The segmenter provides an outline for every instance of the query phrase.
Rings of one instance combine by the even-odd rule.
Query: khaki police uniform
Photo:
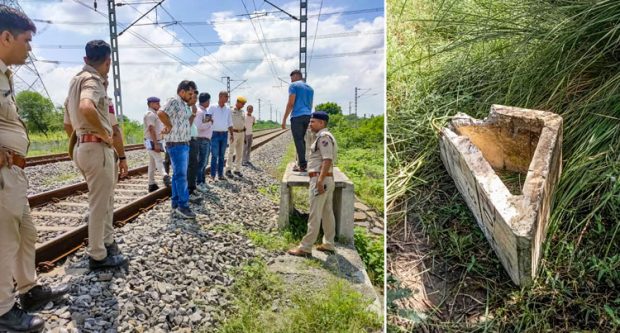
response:
[[[88,123],[85,118],[79,111],[79,104],[82,99],[90,99],[96,107],[98,117],[107,135],[112,136],[112,125],[109,117],[108,106],[108,100],[103,83],[105,79],[91,66],[85,65],[82,71],[77,74],[71,81],[67,101],[67,114],[78,138],[77,148],[73,150],[73,159],[76,165],[83,175],[88,185],[89,210],[88,235],[89,240],[88,253],[93,260],[103,260],[107,255],[105,244],[112,244],[114,240],[113,235],[113,193],[118,174],[114,149],[105,143],[101,142],[87,142],[87,135],[95,132],[94,126]]]
[[[14,280],[18,293],[25,293],[36,284],[35,258],[35,244],[37,237],[37,232],[31,218],[27,194],[28,183],[25,172],[21,167],[14,165],[10,168],[6,165],[0,168],[0,316],[12,309],[15,301],[14,288]],[[0,147],[11,151],[21,159],[26,157],[29,145],[29,140],[26,128],[18,114],[13,90],[12,73],[1,59],[0,62]]]
[[[324,177],[323,184],[326,188],[324,193],[316,196],[318,178],[323,160],[331,159],[332,165],[327,173],[333,174],[333,164],[336,160],[337,152],[336,140],[327,129],[323,129],[316,134],[316,138],[310,147],[310,152],[308,160],[308,172],[310,177],[309,184],[309,194],[310,208],[307,229],[307,233],[303,238],[300,245],[300,249],[306,252],[312,252],[312,246],[316,240],[321,226],[322,225],[324,235],[323,239],[323,243],[327,248],[334,249],[335,227],[335,219],[333,209],[333,196],[335,185],[333,176]]]
[[[227,171],[233,171],[238,172],[241,168],[241,163],[243,156],[243,150],[245,134],[245,116],[243,110],[231,109],[231,114],[233,126],[233,137],[234,139],[229,148],[226,166],[227,166]],[[236,157],[233,165],[233,155],[236,155]]]

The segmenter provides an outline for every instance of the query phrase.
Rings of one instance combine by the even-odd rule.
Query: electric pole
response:
[[[121,92],[120,67],[119,57],[118,40],[116,16],[115,9],[116,7],[115,0],[108,0],[108,14],[109,22],[110,40],[112,64],[112,68],[114,91],[114,100],[116,107],[116,114],[117,118],[120,117],[121,128],[123,125],[123,112]]]
[[[42,91],[47,97],[47,98],[51,100],[51,97],[45,85],[37,68],[35,63],[37,60],[33,53],[31,51],[28,56],[28,61],[23,65],[18,66],[14,66],[13,70],[13,74],[15,86],[15,90],[32,90],[33,88],[38,91]],[[0,0],[0,4],[19,10],[20,12],[24,12],[17,0]],[[26,79],[18,74],[19,70],[23,68],[27,69],[35,78],[31,83],[26,81]],[[23,84],[18,84],[21,82]]]
[[[230,88],[230,84],[231,80],[230,76],[225,76],[220,78],[225,79],[226,79],[226,83],[227,91],[229,98],[229,104],[232,97],[230,95],[231,90]]]
[[[347,114],[351,115],[352,106],[352,102],[350,100],[349,103],[349,113]]]
[[[307,57],[307,0],[300,0],[300,15],[299,19],[300,25],[300,30],[299,53],[299,69],[302,73],[303,80],[307,82],[307,69],[306,65]]]
[[[307,79],[307,69],[306,65],[307,55],[307,14],[308,0],[300,0],[300,14],[299,18],[287,12],[281,8],[275,5],[268,0],[264,1],[287,15],[291,18],[300,22],[299,52],[299,69],[302,73],[304,81],[308,80]]]
[[[370,88],[366,89],[355,87],[355,114],[357,118],[358,110],[358,99],[371,90]],[[364,90],[364,93],[360,95],[358,95],[358,91],[361,91]]]
[[[354,96],[355,104],[355,114],[357,118],[358,100],[358,89],[360,88],[356,87],[355,88],[355,98]]]
[[[258,102],[258,118],[260,121],[261,107],[261,100],[259,97]]]
[[[272,121],[272,112],[273,114],[272,104],[270,104],[270,116],[269,120]]]

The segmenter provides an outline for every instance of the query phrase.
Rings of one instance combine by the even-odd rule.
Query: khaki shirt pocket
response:
[[[10,91],[0,90],[0,118],[5,119],[10,121],[14,121],[18,119],[17,106],[12,96]],[[10,94],[6,97],[5,94]]]

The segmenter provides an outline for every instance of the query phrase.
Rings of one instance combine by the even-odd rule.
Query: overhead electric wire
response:
[[[239,45],[258,44],[262,42],[261,40],[239,40],[237,41],[229,41],[227,42],[219,41],[188,43],[163,44],[157,45],[161,48],[195,47],[217,46],[224,45]],[[312,35],[308,37],[319,39],[330,39],[347,37],[364,36],[378,34],[384,34],[384,30],[359,31],[345,32],[320,35]],[[34,43],[33,46],[42,49],[82,49],[84,45],[74,44],[60,45],[42,44],[38,44]],[[266,39],[267,42],[276,43],[294,41],[298,40],[299,36],[282,37]],[[123,48],[146,48],[151,46],[141,45],[127,45]]]
[[[210,25],[225,24],[244,23],[244,20],[220,20],[218,21],[190,21],[186,22],[182,21],[168,22],[159,22],[159,24],[176,24],[181,23],[187,26],[198,25]],[[64,21],[44,19],[34,18],[33,21],[36,22],[49,24],[72,25],[108,25],[108,22],[77,21]],[[380,12],[384,10],[383,6],[382,7],[371,8],[351,11],[344,11],[325,13],[320,13],[322,17],[334,15],[354,15],[375,12]],[[276,18],[272,19],[263,19],[263,22],[276,21],[282,20],[282,18]],[[313,18],[319,16],[318,14],[308,15],[308,18]],[[247,14],[239,14],[238,16],[250,16]],[[125,26],[129,23],[118,23]]]
[[[271,63],[274,70],[275,75],[278,80],[282,81],[277,74],[277,70],[275,65],[271,56],[271,51],[270,51],[268,42],[266,42],[266,36],[262,27],[261,20],[260,18],[257,18],[257,23],[258,21],[259,28],[263,37],[263,41],[268,52],[269,57],[268,59]],[[255,2],[255,0],[252,0],[254,7],[255,12],[257,12],[257,8]],[[250,19],[252,19],[251,16]]]
[[[215,56],[204,47],[203,46],[203,50],[207,53],[207,55],[213,58],[216,62],[220,62],[223,68],[234,74],[235,76],[239,75],[233,70],[229,68],[218,60]],[[199,42],[196,38],[190,31],[185,28],[184,24],[182,24],[180,20],[178,24],[194,41]],[[165,8],[161,7],[164,11],[172,20],[176,21],[176,20],[172,14],[167,10]]]
[[[203,72],[195,68],[179,57],[165,50],[160,48],[155,44],[149,40],[137,33],[133,31],[129,30],[128,32],[137,38],[141,40],[147,44],[151,45],[151,47],[168,56],[176,60],[181,64],[185,66],[191,70],[206,77],[210,78],[220,83],[222,82],[219,79],[215,78],[210,75]],[[77,3],[89,9],[94,11],[100,15],[107,18],[106,15],[97,11],[93,8],[83,3],[79,0],[73,0]]]
[[[180,39],[174,34],[163,28],[165,27],[158,26],[158,27],[169,35],[179,43],[183,44],[183,41]],[[190,48],[187,49],[191,51],[191,52],[195,54],[199,59],[203,56],[194,50]],[[138,13],[141,14],[139,10],[139,9],[132,5],[128,5]],[[220,81],[214,76],[208,76],[214,80]],[[151,19],[152,18],[147,17],[150,21],[156,23],[156,22]],[[169,13],[168,15],[174,20],[174,16],[173,18]],[[211,64],[215,67],[218,67],[214,64]],[[158,45],[158,47],[162,47],[160,46]]]
[[[324,59],[357,56],[369,55],[382,53],[383,48],[375,48],[356,52],[351,52],[328,54],[323,54],[315,55],[315,60]],[[126,62],[122,62],[122,65],[141,65],[145,66],[168,65],[182,65],[177,62],[134,62],[128,61]],[[73,64],[78,65],[84,63],[79,61],[53,60],[36,60],[41,63],[60,64]],[[265,59],[262,58],[252,58],[254,59],[236,60],[229,60],[223,62],[230,63],[244,64],[249,63],[259,63]]]
[[[269,55],[264,48],[262,42],[261,45],[261,49],[263,52],[264,56],[268,58],[268,61],[270,65],[270,69],[274,77],[276,82],[279,80],[277,73],[274,69],[273,65],[270,60]],[[252,19],[250,15],[249,20],[250,22],[256,35],[258,40],[262,40],[261,39],[256,28]],[[248,9],[244,1],[245,0],[241,0],[242,3],[248,15],[250,14]]]
[[[314,37],[311,49],[310,56],[308,60],[308,63],[307,68],[309,69],[311,63],[314,47],[316,41],[316,37],[318,33],[318,29],[320,21],[321,13],[323,5],[323,0],[321,0],[319,11],[317,19],[317,23],[316,25]]]

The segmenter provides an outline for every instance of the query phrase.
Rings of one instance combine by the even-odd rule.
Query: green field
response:
[[[620,159],[620,79],[618,46],[620,41],[620,3],[616,1],[452,0],[388,0],[388,148],[388,241],[389,281],[388,304],[390,331],[485,332],[563,332],[584,331],[611,332],[620,330]],[[564,117],[563,171],[555,196],[538,279],[530,286],[520,288],[513,285],[445,170],[439,158],[438,129],[459,111],[481,119],[488,114],[492,103],[556,112]],[[412,258],[422,258],[423,274],[414,274]],[[426,293],[430,304],[419,304]]]

